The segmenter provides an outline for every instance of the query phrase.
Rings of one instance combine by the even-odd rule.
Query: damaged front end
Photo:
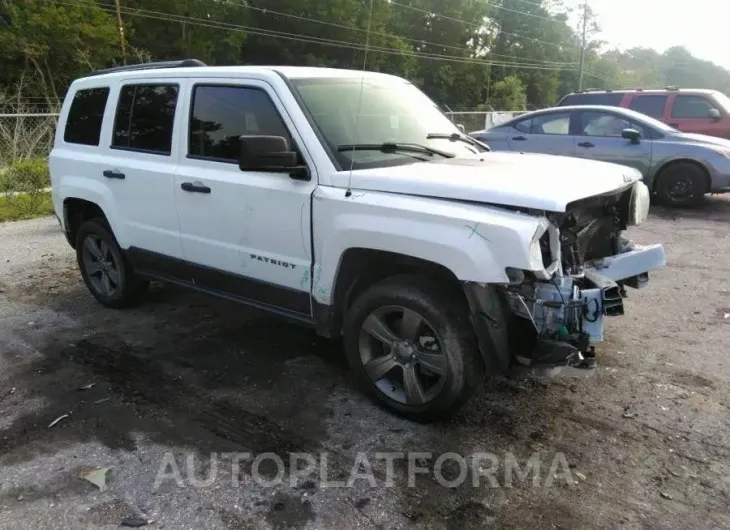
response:
[[[648,284],[648,271],[666,265],[663,245],[639,246],[621,236],[627,226],[640,224],[648,216],[649,192],[643,183],[637,182],[627,188],[611,194],[588,198],[569,205],[564,213],[547,215],[533,240],[532,257],[541,264],[530,271],[511,269],[507,271],[510,281],[508,286],[499,288],[509,316],[506,321],[508,332],[501,345],[507,344],[510,368],[518,366],[542,377],[561,375],[583,376],[592,373],[597,366],[592,343],[604,340],[603,317],[624,315],[623,299],[627,296],[626,287],[641,288]],[[493,324],[487,347],[497,348]],[[475,323],[480,342],[484,345],[483,334]],[[501,357],[504,368],[505,354],[493,349]],[[472,293],[471,299],[475,301],[480,297]],[[486,320],[493,321],[493,315]]]

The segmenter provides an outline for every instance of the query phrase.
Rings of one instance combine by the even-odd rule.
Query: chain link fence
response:
[[[41,114],[26,113],[24,114],[0,114],[0,170],[17,161],[39,158],[43,159],[47,158],[52,148],[58,114],[45,113]]]

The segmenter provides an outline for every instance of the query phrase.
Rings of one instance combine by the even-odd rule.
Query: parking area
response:
[[[699,209],[687,210],[653,209],[649,222],[629,234],[637,243],[664,243],[669,266],[653,275],[646,291],[629,290],[625,317],[610,319],[605,342],[597,347],[600,370],[588,380],[561,379],[546,383],[525,379],[493,379],[451,422],[426,426],[409,423],[380,410],[359,394],[347,373],[339,345],[317,337],[312,331],[283,323],[241,307],[169,287],[155,286],[143,305],[121,312],[103,309],[82,285],[73,254],[53,217],[0,225],[0,528],[112,528],[136,515],[155,528],[527,528],[730,528],[730,198],[709,197]],[[493,454],[498,461],[496,481],[468,479],[448,488],[427,471],[409,487],[408,466],[398,459],[391,470],[373,454],[418,452],[421,465],[430,469],[439,455]],[[315,455],[319,472],[297,476],[285,465],[286,480],[277,481],[277,460],[270,458],[255,469],[249,464],[233,465],[220,455],[274,453],[288,464],[291,453]],[[366,455],[376,481],[356,480],[348,487],[325,483],[319,463],[326,454],[328,480],[347,482],[355,463]],[[532,475],[512,480],[505,469],[512,458],[525,468],[533,455],[540,455]],[[101,488],[79,477],[109,467]],[[183,482],[159,477],[178,465]],[[559,454],[570,470],[552,466]],[[271,479],[268,485],[252,478],[262,474]]]

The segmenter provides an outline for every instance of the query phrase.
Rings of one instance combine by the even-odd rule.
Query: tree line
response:
[[[249,64],[322,66],[383,71],[411,79],[439,104],[454,111],[479,109],[516,110],[554,105],[562,95],[577,90],[582,28],[560,0],[117,0],[0,0],[0,105],[34,109],[57,108],[71,80],[91,71],[125,63],[192,58],[214,65]],[[609,50],[597,37],[601,22],[589,11],[586,20],[589,39],[585,54],[583,85],[594,88],[655,88],[669,85],[698,88],[715,88],[730,94],[730,71],[692,56],[685,48],[674,47],[661,54],[651,49]]]

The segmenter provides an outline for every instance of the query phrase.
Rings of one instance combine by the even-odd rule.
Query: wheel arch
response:
[[[677,159],[670,160],[662,164],[654,173],[654,176],[652,180],[652,192],[656,192],[658,183],[662,173],[672,166],[682,163],[687,163],[695,166],[702,171],[705,181],[705,194],[711,189],[711,177],[709,169],[701,162],[697,161],[696,159],[686,158],[679,158]]]
[[[341,337],[345,313],[357,297],[371,286],[384,279],[395,276],[407,274],[417,274],[433,277],[441,286],[445,286],[467,302],[460,282],[454,272],[442,264],[425,259],[397,252],[367,248],[354,247],[346,249],[341,256],[335,273],[329,305],[322,304],[313,299],[318,331],[323,335],[329,337]]]
[[[76,248],[76,238],[80,227],[82,223],[91,219],[102,217],[108,221],[108,217],[102,208],[96,202],[76,197],[66,197],[63,201],[63,222],[65,234],[68,242],[72,248]]]

